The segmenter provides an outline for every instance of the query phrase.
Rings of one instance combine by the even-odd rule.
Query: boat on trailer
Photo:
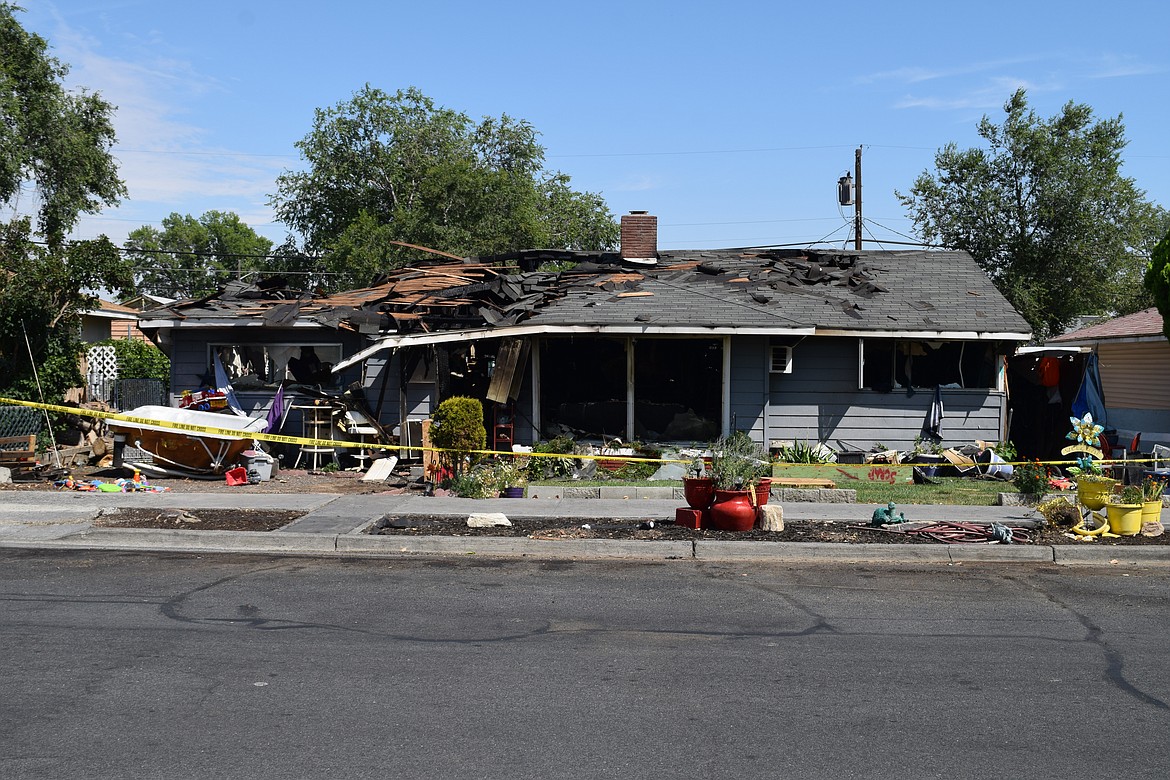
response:
[[[116,450],[121,451],[119,444],[130,444],[150,454],[154,463],[125,463],[145,471],[165,474],[202,475],[218,476],[235,464],[243,452],[251,448],[253,440],[250,434],[265,432],[267,425],[266,418],[251,418],[229,414],[152,405],[139,407],[125,413],[137,420],[110,420],[109,424],[114,433]],[[184,430],[176,426],[188,426],[193,430]],[[219,429],[218,433],[200,429]],[[238,431],[238,435],[231,435],[228,431]]]

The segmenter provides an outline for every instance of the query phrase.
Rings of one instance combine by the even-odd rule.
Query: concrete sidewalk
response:
[[[501,512],[512,518],[544,518],[588,522],[604,519],[671,521],[680,502],[673,499],[508,499],[486,500],[387,495],[171,493],[107,494],[35,491],[0,492],[0,548],[156,551],[362,557],[387,557],[407,555],[469,555],[541,558],[804,562],[884,562],[952,564],[965,561],[1107,565],[1170,565],[1170,546],[1122,547],[1099,542],[1060,546],[855,544],[745,541],[538,540],[526,538],[369,535],[363,531],[382,516],[466,516],[474,512]],[[274,532],[244,532],[97,528],[92,525],[100,514],[122,508],[307,510],[305,516]],[[1028,507],[980,507],[945,505],[898,505],[909,519],[1020,523],[1037,519]],[[866,524],[876,506],[863,504],[784,502],[785,521],[814,520]]]

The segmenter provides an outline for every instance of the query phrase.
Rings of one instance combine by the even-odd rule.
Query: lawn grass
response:
[[[1013,484],[999,480],[975,479],[956,477],[935,478],[936,485],[925,484],[919,485],[908,482],[897,482],[893,484],[874,482],[854,482],[846,486],[839,483],[839,487],[848,487],[857,490],[857,503],[886,503],[890,501],[900,504],[946,504],[987,506],[996,505],[999,493],[1019,493]]]

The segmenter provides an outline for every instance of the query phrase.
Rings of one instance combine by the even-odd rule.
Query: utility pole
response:
[[[863,225],[862,208],[862,147],[860,146],[856,149],[855,156],[855,223],[854,227],[855,237],[855,249],[859,251],[862,250],[862,229]]]

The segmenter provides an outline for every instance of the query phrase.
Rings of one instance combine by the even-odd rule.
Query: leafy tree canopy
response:
[[[132,289],[133,282],[129,267],[113,244],[107,239],[69,243],[56,250],[31,240],[29,219],[22,218],[0,228],[0,395],[35,400],[39,398],[34,365],[46,399],[59,400],[67,389],[83,384],[78,365],[82,313],[97,307],[98,297],[87,291],[103,288],[123,290]]]
[[[96,212],[103,205],[113,205],[126,193],[110,151],[115,138],[111,117],[113,108],[96,94],[66,92],[61,82],[69,69],[47,53],[47,43],[41,36],[25,31],[15,18],[16,6],[0,2],[0,203],[9,204],[26,193],[23,188],[31,182],[40,205],[37,214],[37,231],[53,245],[59,245],[74,226],[80,213]]]
[[[1061,332],[1077,315],[1132,312],[1151,304],[1140,283],[1144,259],[1169,224],[1166,211],[1146,201],[1144,192],[1120,172],[1122,151],[1126,144],[1121,118],[1095,121],[1090,106],[1068,102],[1057,116],[1043,120],[1028,108],[1024,90],[1019,90],[1006,102],[1004,123],[995,125],[986,115],[977,128],[988,147],[962,150],[950,143],[935,155],[936,173],[922,172],[907,194],[896,193],[925,241],[968,250],[1041,338]]]
[[[1163,332],[1170,340],[1170,231],[1168,231],[1151,253],[1151,260],[1147,267],[1145,278],[1145,287],[1152,296],[1155,304],[1163,318]]]
[[[46,40],[23,29],[16,19],[17,6],[0,2],[0,204],[15,214],[29,211],[24,204],[36,204],[35,212],[0,224],[0,394],[30,399],[39,397],[33,370],[36,365],[46,399],[58,400],[65,390],[81,383],[78,366],[81,313],[96,306],[98,300],[89,290],[125,290],[133,285],[128,266],[108,239],[68,243],[64,240],[81,215],[115,203],[126,193],[109,150],[114,142],[111,106],[95,94],[66,92],[62,82],[68,68],[48,54]]]
[[[282,174],[270,202],[281,221],[303,235],[307,252],[327,254],[326,269],[336,275],[328,283],[335,288],[365,285],[379,273],[420,258],[419,252],[390,242],[404,242],[463,256],[545,247],[596,250],[612,248],[618,239],[618,227],[600,195],[571,190],[568,176],[544,169],[544,151],[531,124],[505,116],[474,122],[466,114],[440,107],[414,87],[390,95],[367,85],[349,100],[316,112],[314,128],[298,145],[307,170]]]
[[[125,244],[128,256],[138,269],[139,288],[144,292],[175,298],[196,298],[214,292],[229,279],[247,270],[271,270],[264,257],[271,252],[273,242],[257,234],[235,212],[207,211],[199,220],[189,215],[171,214],[163,220],[161,230],[152,226],[143,226],[131,232]]]

